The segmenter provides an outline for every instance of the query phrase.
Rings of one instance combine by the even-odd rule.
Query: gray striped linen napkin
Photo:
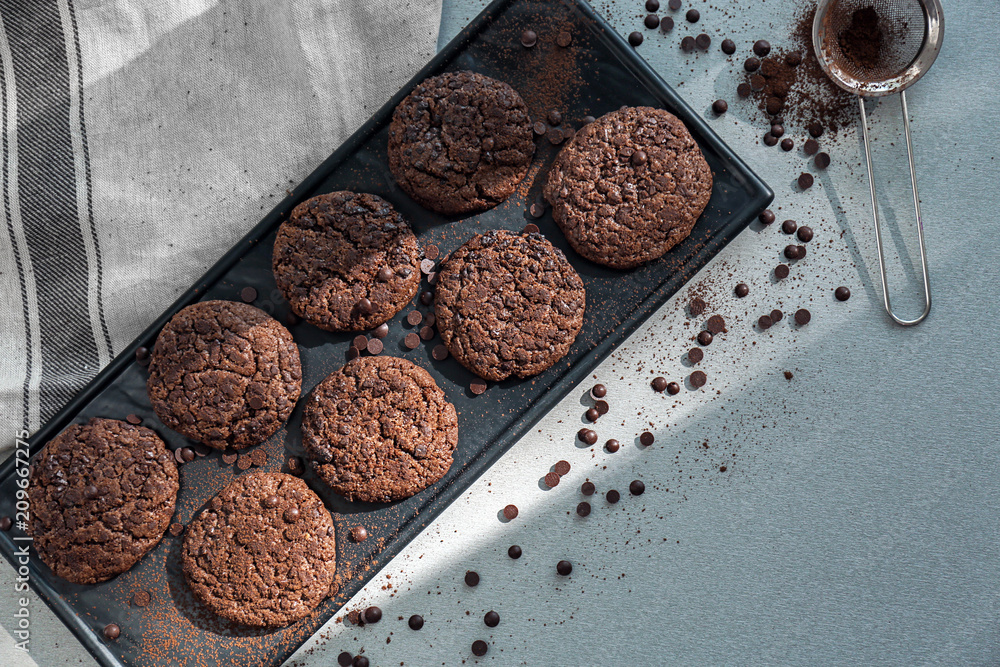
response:
[[[406,82],[435,53],[442,0],[114,0],[0,0],[0,121],[3,125],[0,176],[3,222],[0,235],[0,458],[6,458],[20,429],[35,432],[268,211]],[[88,660],[64,628],[39,629],[32,653],[40,665]],[[9,618],[0,618],[0,665],[32,664],[30,657],[12,649]],[[13,571],[0,565],[0,609],[13,609]],[[36,610],[55,624],[48,612],[37,604]]]

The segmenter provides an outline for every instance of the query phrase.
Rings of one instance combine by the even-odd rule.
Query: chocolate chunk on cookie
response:
[[[298,349],[287,329],[264,312],[248,304],[226,301],[207,301],[188,306],[177,313],[162,329],[152,352],[147,389],[153,409],[164,424],[183,435],[217,449],[241,449],[262,442],[276,432],[290,414],[300,394],[302,373]]]
[[[440,479],[449,469],[458,439],[457,411],[426,370],[405,359],[382,356],[357,358],[327,377],[309,396],[302,418],[302,444],[319,477],[339,494],[352,501],[387,502],[410,497]]]
[[[194,595],[215,614],[232,621],[255,627],[281,627],[302,619],[327,597],[334,580],[336,564],[335,533],[331,516],[319,497],[301,479],[282,473],[254,473],[236,479],[211,500],[186,528],[182,552],[183,574]]]
[[[112,419],[93,419],[84,425],[71,425],[45,445],[31,466],[28,494],[31,508],[29,530],[40,558],[60,577],[77,584],[91,584],[107,580],[131,568],[141,557],[158,544],[170,524],[179,487],[177,466],[163,441],[151,429]]]
[[[482,211],[497,205],[511,195],[527,172],[535,150],[531,119],[520,95],[506,83],[468,71],[457,71],[429,78],[420,84],[395,109],[389,131],[388,154],[390,169],[402,189],[424,207],[447,215],[462,215]]]
[[[517,233],[501,230],[476,236],[452,254],[441,269],[435,296],[435,309],[440,336],[450,352],[459,362],[486,380],[500,381],[512,375],[522,378],[541,373],[566,354],[582,327],[586,297],[582,280],[560,251],[539,233]]]
[[[553,217],[577,252],[589,260],[614,268],[631,268],[660,257],[688,236],[710,199],[713,180],[712,173],[697,144],[681,121],[667,111],[648,107],[628,107],[608,114],[583,127],[557,157],[549,173],[543,196],[551,203]]]
[[[390,319],[416,295],[420,281],[420,251],[411,227],[387,201],[375,195],[340,191],[314,197],[296,206],[289,218],[279,228],[273,249],[272,266],[278,287],[296,314],[318,327],[330,331],[354,331],[372,329]]]

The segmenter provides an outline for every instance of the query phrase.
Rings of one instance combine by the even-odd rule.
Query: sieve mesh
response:
[[[927,39],[928,27],[927,15],[921,0],[834,0],[826,6],[825,16],[819,17],[819,32],[823,53],[848,77],[864,83],[878,83],[900,76],[919,56]]]

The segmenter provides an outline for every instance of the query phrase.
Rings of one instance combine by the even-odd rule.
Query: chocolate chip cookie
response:
[[[388,156],[390,168],[401,188],[424,207],[448,215],[462,215],[482,211],[497,205],[511,195],[527,173],[535,148],[530,116],[521,96],[506,83],[468,71],[457,71],[429,78],[416,87],[395,109],[389,132]]]
[[[302,373],[298,349],[287,329],[264,312],[248,304],[226,301],[207,301],[188,306],[176,314],[160,332],[151,355],[147,392],[154,410],[165,426],[216,449],[242,449],[261,442],[274,434],[290,414],[300,394]]]
[[[341,191],[314,197],[298,205],[279,229],[274,245],[272,266],[278,286],[295,313],[316,326],[329,331],[353,331],[374,328],[390,319],[414,297],[420,282],[420,253],[415,236],[402,216],[385,200],[375,195]]]
[[[352,501],[388,502],[412,496],[440,479],[450,468],[458,437],[457,413],[455,409],[427,371],[407,360],[388,356],[356,358],[329,376],[314,390],[307,402],[302,418],[303,446],[319,477],[339,494]]]
[[[608,114],[581,128],[557,157],[549,173],[543,196],[552,204],[553,217],[576,252],[589,260],[614,268],[631,268],[659,257],[688,236],[711,197],[713,175],[697,144],[681,121],[667,111],[646,107],[627,107]]]
[[[216,614],[231,621],[254,627],[279,627],[288,625],[305,617],[329,595],[334,579],[336,564],[335,533],[331,517],[321,500],[301,479],[282,473],[254,473],[235,479],[209,502],[187,527],[182,550],[183,575],[197,598]]]
[[[522,378],[542,372],[566,354],[581,329],[586,300],[583,282],[563,254],[539,233],[518,233],[502,230],[479,235],[467,242],[445,261],[439,274],[435,295],[437,325],[444,344],[458,361],[484,379],[499,381],[512,375]]]
[[[29,530],[40,558],[60,577],[77,584],[91,584],[107,580],[129,569],[145,554],[157,545],[170,524],[179,488],[177,465],[162,440],[151,429],[112,419],[91,419],[87,424],[70,426],[45,445],[31,465],[28,493],[31,508]]]

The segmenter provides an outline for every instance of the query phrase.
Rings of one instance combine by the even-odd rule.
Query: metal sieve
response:
[[[914,325],[924,320],[930,311],[931,299],[922,221],[917,190],[908,108],[904,91],[926,73],[940,52],[944,27],[943,10],[939,0],[820,0],[813,23],[812,36],[814,51],[823,70],[840,88],[858,96],[866,164],[868,174],[885,309],[893,321],[904,326]],[[916,218],[925,302],[923,312],[915,319],[905,320],[896,316],[891,307],[878,211],[864,98],[885,96],[899,93],[901,103],[906,144]],[[878,22],[867,21],[874,14]]]

